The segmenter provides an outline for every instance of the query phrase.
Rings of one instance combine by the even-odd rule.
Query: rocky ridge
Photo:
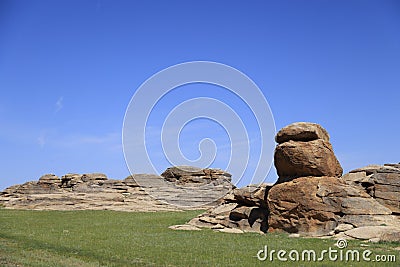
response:
[[[18,185],[11,186],[0,193],[0,202],[5,208],[43,210],[83,210],[87,209],[98,210],[143,211],[176,210],[214,206],[232,187],[230,180],[230,174],[217,169],[204,169],[181,166],[167,169],[168,174],[178,176],[184,174],[186,188],[176,181],[152,174],[136,174],[123,180],[108,179],[107,175],[100,173],[78,174],[65,174],[60,178],[53,174],[47,174],[40,177],[38,181],[33,181]],[[202,178],[202,182],[196,181]],[[212,187],[211,191],[207,186]]]

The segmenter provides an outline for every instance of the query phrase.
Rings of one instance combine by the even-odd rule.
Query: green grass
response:
[[[319,251],[332,247],[335,241],[331,240],[290,238],[283,234],[272,234],[262,235],[253,233],[239,234],[230,234],[215,232],[211,230],[195,231],[176,231],[168,229],[170,225],[181,224],[196,216],[201,211],[142,213],[143,212],[132,213],[108,211],[28,211],[0,209],[0,266],[288,266],[290,262],[280,262],[275,258],[274,262],[266,261],[259,261],[256,257],[257,252],[266,245],[271,249],[299,250],[312,249]],[[398,266],[400,261],[398,243],[371,244],[367,247],[361,247],[359,241],[349,241],[348,249],[370,249],[375,254],[395,254],[397,258],[397,263],[367,264],[363,262],[331,262],[327,261],[311,264],[305,262],[295,263],[296,266]]]

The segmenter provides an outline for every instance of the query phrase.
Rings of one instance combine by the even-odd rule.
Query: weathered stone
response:
[[[345,235],[358,239],[361,239],[366,240],[376,238],[380,238],[384,235],[388,235],[397,234],[399,233],[399,229],[397,228],[385,226],[363,226],[365,227],[361,227],[349,230],[345,232],[344,231]]]
[[[364,172],[367,174],[365,175],[370,175],[377,171],[379,169],[383,167],[380,165],[368,165],[368,166],[360,168],[350,171],[350,173]]]
[[[317,139],[309,142],[302,142],[288,141],[277,146],[275,150],[274,162],[279,176],[278,182],[285,182],[299,177],[314,176],[323,176],[340,177],[343,171],[333,152],[332,147],[330,143],[321,139]]]
[[[342,207],[341,212],[348,215],[353,215],[351,214],[360,215],[389,215],[392,213],[390,209],[380,204],[375,200],[373,198],[357,197],[350,197],[342,199],[341,205]]]
[[[83,182],[96,181],[101,181],[106,180],[108,179],[106,175],[101,173],[89,173],[87,174],[83,174],[81,178],[81,179]]]
[[[289,125],[281,129],[277,134],[275,138],[276,142],[280,144],[286,142],[290,140],[295,141],[310,141],[320,139],[324,140],[329,142],[329,135],[326,130],[319,125],[315,123],[302,122],[298,122]]]
[[[269,226],[272,231],[277,231],[282,230],[290,233],[327,234],[337,226],[342,215],[349,214],[391,214],[390,210],[381,205],[367,194],[345,183],[340,179],[333,177],[302,177],[289,182],[278,184],[271,188],[268,195],[269,214]]]
[[[206,184],[214,182],[215,185],[220,184],[231,181],[231,176],[230,174],[219,169],[203,169],[195,167],[187,166],[177,166],[169,168],[160,175],[168,181],[176,183],[185,185],[189,183],[190,184],[200,184],[198,185]]]
[[[226,233],[237,233],[235,234],[245,233],[242,230],[233,228],[224,228],[222,229],[216,229],[215,231]]]
[[[385,164],[384,166],[376,165],[372,165],[354,170],[349,173],[344,175],[343,178],[347,183],[356,185],[360,187],[374,198],[381,204],[389,208],[393,213],[400,213],[400,169],[397,168],[398,164]]]
[[[355,227],[351,224],[344,223],[340,223],[334,230],[335,233],[344,232],[352,229]]]
[[[268,211],[265,200],[266,194],[271,187],[269,184],[262,184],[258,186],[250,185],[240,189],[234,189],[233,192],[228,194],[223,200],[224,202],[215,207],[210,209],[196,218],[192,219],[189,223],[200,227],[219,228],[218,223],[226,228],[234,228],[249,232],[266,232],[268,229]]]
[[[222,225],[218,223],[218,224],[212,226],[211,229],[222,229],[226,227]]]
[[[252,209],[251,207],[243,206],[236,206],[231,212],[230,210],[229,218],[234,221],[238,221],[244,219],[248,219],[250,215]]]
[[[365,171],[359,171],[361,172],[348,173],[342,176],[342,179],[347,183],[353,185],[366,187],[370,186],[374,184],[374,182],[372,178],[372,175],[367,175]]]
[[[353,225],[354,227],[373,226],[380,226],[384,225],[389,226],[400,227],[400,219],[398,216],[388,215],[343,215],[345,216],[341,217],[339,222]]]
[[[192,225],[185,224],[183,225],[176,225],[170,226],[167,228],[174,230],[183,230],[188,231],[186,230],[193,231],[200,231],[201,229],[197,227]]]
[[[236,203],[243,205],[250,206],[266,206],[266,196],[269,189],[274,185],[266,183],[257,186],[251,185],[241,188],[237,188],[233,190],[233,195]],[[224,199],[229,201],[230,200],[230,196],[226,197],[224,197]]]
[[[65,174],[61,179],[61,187],[70,188],[71,188],[78,184],[83,182],[81,178],[82,178],[82,175],[78,174],[74,174],[70,173],[69,174]]]
[[[53,174],[46,174],[39,178],[38,184],[45,184],[49,185],[49,184],[53,185],[57,185],[58,186],[60,182],[61,181],[59,177]]]
[[[137,187],[139,186],[134,179],[132,175],[129,176],[123,180],[123,184],[124,182],[127,186],[132,187]]]
[[[238,204],[236,203],[224,203],[210,210],[210,214],[217,215],[224,215],[228,216],[231,211],[235,208],[236,208]]]
[[[400,231],[399,229],[396,231],[390,231],[382,233],[380,237],[379,238],[381,242],[400,242]]]

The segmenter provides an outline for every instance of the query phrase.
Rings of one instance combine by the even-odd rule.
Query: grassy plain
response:
[[[372,251],[371,260],[376,255],[395,255],[397,262],[352,262],[338,261],[334,262],[326,260],[321,262],[295,262],[291,261],[281,262],[275,256],[272,262],[268,260],[263,261],[257,260],[256,253],[267,245],[269,250],[297,250],[314,249],[317,253],[328,248],[336,249],[334,240],[303,238],[290,238],[284,234],[272,234],[262,235],[254,233],[234,234],[215,232],[208,229],[200,231],[179,231],[168,229],[170,225],[181,224],[196,216],[202,211],[138,213],[107,211],[32,211],[0,209],[0,266],[292,266],[399,266],[400,262],[399,248],[400,244],[390,243],[365,244],[358,241],[349,241],[347,249],[357,249],[361,251],[368,249]]]

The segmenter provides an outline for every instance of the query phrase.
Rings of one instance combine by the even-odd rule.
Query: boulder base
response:
[[[285,231],[291,233],[298,233],[318,235],[324,235],[328,234],[338,226],[339,222],[344,215],[388,215],[392,212],[372,198],[366,193],[350,185],[335,177],[302,177],[289,182],[278,184],[274,186],[270,189],[268,194],[269,216],[269,226],[271,231]]]

